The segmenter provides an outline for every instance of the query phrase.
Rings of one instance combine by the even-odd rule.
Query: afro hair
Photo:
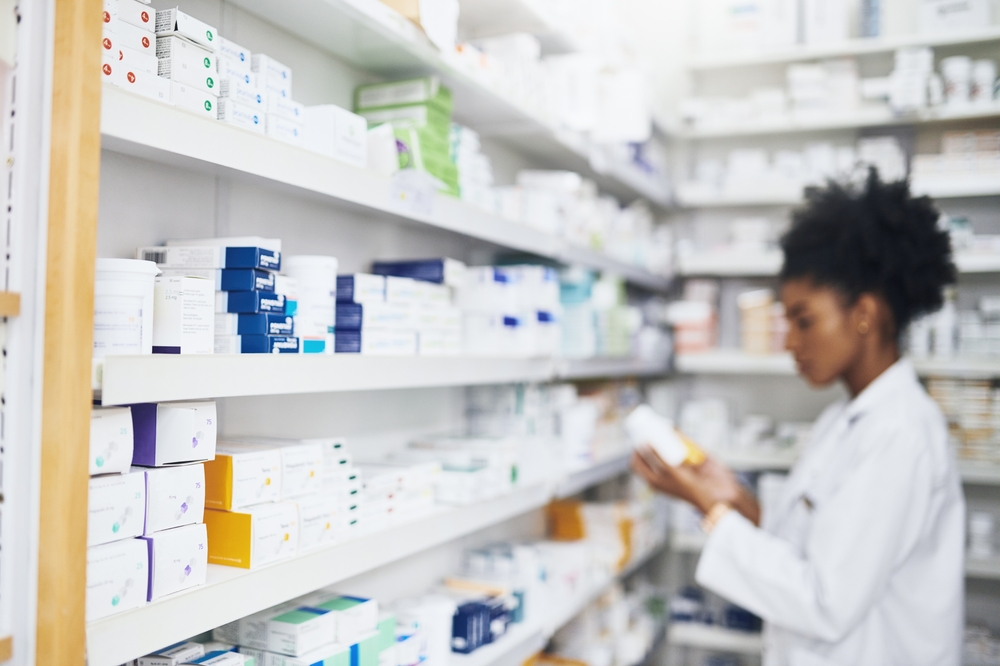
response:
[[[864,293],[874,293],[885,299],[893,315],[896,335],[900,334],[917,316],[939,309],[943,303],[943,288],[956,280],[949,234],[938,227],[939,212],[928,197],[912,198],[906,181],[883,183],[872,167],[861,185],[828,182],[826,187],[809,190],[805,207],[793,212],[791,229],[780,240],[785,259],[779,279],[809,278],[814,284],[838,289],[852,304]]]

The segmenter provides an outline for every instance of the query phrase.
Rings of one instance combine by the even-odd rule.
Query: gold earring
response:
[[[859,334],[864,335],[868,334],[869,329],[869,324],[865,321],[861,321],[858,326],[858,330]]]

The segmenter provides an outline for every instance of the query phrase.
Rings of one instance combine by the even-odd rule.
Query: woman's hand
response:
[[[710,456],[701,464],[696,466],[685,464],[675,467],[664,464],[650,448],[642,453],[634,453],[631,460],[631,469],[655,489],[663,493],[686,501],[705,514],[716,504],[723,503],[730,505],[754,523],[759,525],[760,509],[755,498],[739,482],[730,470]]]

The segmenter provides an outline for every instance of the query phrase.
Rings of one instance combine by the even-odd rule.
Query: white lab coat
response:
[[[964,618],[964,501],[942,414],[919,383],[911,363],[903,359],[888,369],[850,402],[840,402],[827,409],[816,423],[810,442],[773,507],[766,508],[761,529],[733,511],[723,516],[707,540],[695,576],[700,585],[761,616],[766,623],[764,663],[768,666],[956,666],[960,664]]]

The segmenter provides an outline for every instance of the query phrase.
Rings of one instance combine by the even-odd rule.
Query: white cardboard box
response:
[[[142,472],[94,477],[90,479],[88,498],[88,546],[93,546],[138,536],[142,534],[145,515],[145,478]]]
[[[991,24],[990,0],[964,0],[960,2],[953,0],[919,0],[918,17],[919,32],[926,34],[936,34],[976,30]]]
[[[364,169],[367,164],[367,123],[364,118],[334,105],[306,106],[304,113],[305,121],[304,128],[303,145],[308,149],[326,156]]]
[[[152,533],[203,522],[205,503],[205,469],[203,463],[157,468],[134,468],[134,471],[140,471],[145,474],[146,494],[146,513],[144,534],[148,536]]]
[[[174,81],[169,81],[170,87],[170,97],[171,103],[178,107],[217,120],[217,97],[193,86]]]
[[[172,593],[204,584],[206,580],[208,548],[207,543],[207,532],[204,524],[195,524],[154,533],[141,538],[147,543],[150,565],[150,583],[147,600],[152,601]]]
[[[130,471],[133,453],[133,431],[131,411],[129,407],[93,407],[91,414],[89,471],[90,475],[103,474],[121,474]]]
[[[109,33],[109,28],[117,38],[118,45],[127,47],[149,55],[155,55],[155,36],[151,33],[141,28],[119,20],[106,25],[104,29],[105,34]]]
[[[265,113],[265,96],[256,86],[249,74],[244,77],[235,77],[219,78],[219,90],[220,98],[226,98],[249,107],[260,113]],[[263,121],[260,126],[263,127]]]
[[[227,57],[219,56],[217,60],[217,67],[220,80],[228,78],[240,80],[247,86],[251,86],[256,90],[258,87],[258,79],[257,74],[251,71],[245,71],[238,63]]]
[[[141,657],[135,662],[135,666],[176,666],[201,657],[205,655],[205,649],[202,644],[193,642],[188,642],[169,647],[157,653],[148,655]]]
[[[227,510],[236,510],[256,504],[279,501],[281,497],[281,454],[277,448],[249,446],[224,442],[218,446],[215,459],[206,464],[206,477],[209,491],[207,505],[212,508]]]
[[[171,85],[170,81],[149,72],[124,68],[120,68],[118,76],[114,82],[122,88],[145,97],[166,103],[172,104]]]
[[[293,556],[298,552],[298,509],[293,502],[276,502],[248,507],[237,511],[206,510],[206,523],[211,531],[210,544],[213,561],[220,564],[252,569]],[[250,515],[249,521],[243,520],[242,515]]]
[[[304,105],[289,98],[281,97],[274,95],[266,95],[266,113],[273,114],[283,117],[300,125],[304,123]]]
[[[300,498],[295,501],[299,511],[299,525],[300,529],[299,544],[299,553],[306,552],[334,543],[336,533],[334,522],[338,509],[338,504],[335,498],[327,494],[320,494],[312,496]]]
[[[174,33],[184,37],[213,51],[217,50],[218,45],[217,32],[215,28],[181,11],[177,8],[156,11],[156,31],[157,35]]]
[[[155,33],[155,26],[156,14],[155,10],[148,5],[134,0],[117,0],[117,14],[118,20],[140,28],[151,33]]]
[[[308,654],[319,648],[333,643],[336,632],[336,616],[329,611],[308,607],[298,607],[270,619],[268,626],[268,651],[278,654],[296,656]]]
[[[265,127],[264,114],[260,109],[236,102],[233,98],[221,97],[218,101],[219,108],[218,119],[259,134],[264,134]]]
[[[121,46],[117,48],[119,64],[125,67],[126,70],[140,71],[152,74],[157,74],[158,68],[158,59],[153,55],[140,52],[124,46]]]
[[[146,543],[139,539],[130,539],[93,547],[87,549],[86,594],[86,618],[88,622],[145,605],[148,591],[148,557]]]
[[[277,89],[285,91],[285,97],[291,97],[292,71],[289,67],[262,53],[254,53],[251,58],[251,65],[252,71],[256,72],[260,78],[259,84],[263,87],[265,83],[269,83]]]
[[[223,37],[218,37],[217,42],[218,43],[217,50],[220,58],[224,57],[232,61],[234,65],[238,64],[246,72],[252,72],[251,51]]]
[[[217,430],[216,405],[214,401],[189,401],[165,403],[145,403],[132,405],[134,441],[133,464],[148,467],[157,467],[210,460],[215,457]]]
[[[154,303],[153,352],[172,354],[211,354],[214,350],[215,298],[215,286],[212,280],[195,276],[159,276],[155,277]]]
[[[266,114],[266,134],[271,137],[298,146],[302,146],[302,125],[279,115],[271,114]]]
[[[102,52],[102,82],[117,85],[118,72],[119,64],[117,60],[110,55]]]

